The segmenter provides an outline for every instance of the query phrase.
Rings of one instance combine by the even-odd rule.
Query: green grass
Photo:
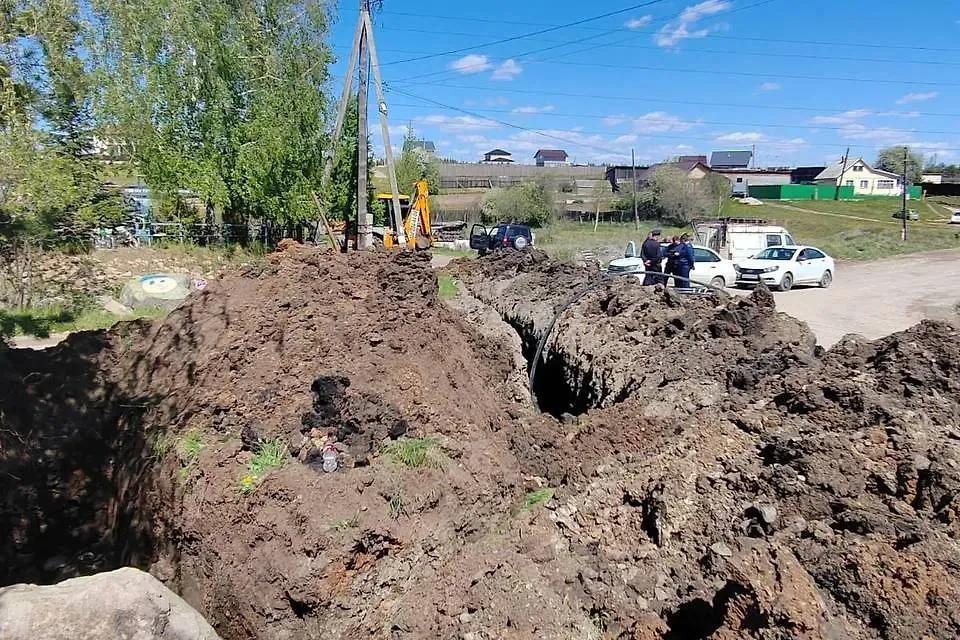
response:
[[[390,514],[393,519],[397,520],[402,516],[407,515],[405,498],[401,489],[398,487],[391,497],[388,504]]]
[[[871,199],[860,201],[787,201],[780,203],[767,203],[761,206],[750,206],[731,201],[724,210],[726,216],[760,218],[787,227],[797,242],[817,246],[835,258],[855,260],[871,260],[895,255],[935,250],[960,248],[960,231],[942,221],[948,218],[946,214],[935,216],[922,202],[912,201],[907,205],[918,212],[921,218],[919,222],[908,221],[908,241],[900,242],[902,221],[892,216],[901,206],[897,199]],[[776,204],[807,210],[785,209]]]
[[[921,218],[919,222],[908,221],[908,241],[904,244],[900,239],[901,221],[892,217],[901,208],[901,201],[896,198],[873,198],[859,201],[805,200],[749,206],[730,199],[724,207],[723,215],[732,217],[761,218],[786,227],[798,242],[817,246],[837,259],[870,260],[894,255],[944,249],[960,249],[960,229],[949,225],[950,207],[960,207],[960,198],[934,198],[923,201],[908,201],[908,207],[917,211]],[[654,221],[641,221],[639,230],[631,223],[601,223],[595,232],[591,221],[577,222],[563,221],[536,230],[536,246],[558,260],[573,260],[582,251],[592,252],[603,262],[622,255],[624,247],[631,240],[639,245],[652,228],[662,228],[665,237],[692,231],[689,227],[681,228],[660,225]],[[778,203],[795,209],[777,207]]]
[[[162,432],[155,435],[152,442],[151,453],[151,458],[156,462],[162,461],[175,445],[175,437],[170,432]]]
[[[404,438],[381,446],[381,454],[398,464],[413,468],[428,468],[441,469],[445,466],[443,456],[436,450],[436,444],[428,438],[416,439]]]
[[[264,444],[247,465],[246,474],[240,479],[240,491],[245,495],[252,493],[266,474],[271,470],[281,468],[285,465],[290,456],[289,449],[282,439],[278,438]]]
[[[70,333],[74,332],[107,329],[119,322],[147,318],[153,319],[161,317],[167,313],[159,309],[140,309],[129,315],[121,317],[99,308],[75,309],[60,307],[42,307],[17,310],[0,310],[0,337],[7,337],[19,335],[27,335],[45,338],[55,333]]]
[[[177,455],[180,461],[180,477],[185,480],[191,473],[206,445],[199,430],[195,429],[190,429],[176,444]]]
[[[544,488],[529,492],[525,497],[524,503],[522,509],[523,512],[528,512],[539,506],[548,502],[554,497],[554,490],[550,488]]]
[[[442,273],[438,275],[439,298],[444,299],[452,299],[457,297],[459,293],[459,289],[457,284],[452,275]]]

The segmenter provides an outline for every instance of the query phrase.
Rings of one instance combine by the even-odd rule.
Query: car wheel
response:
[[[725,279],[721,276],[717,276],[712,279],[710,283],[712,287],[719,289],[725,288],[726,284]]]
[[[825,289],[830,287],[832,283],[833,278],[832,274],[830,270],[826,270],[823,274],[820,280],[819,285],[820,287]]]
[[[791,291],[793,284],[793,277],[791,273],[786,273],[783,277],[779,286],[779,290],[784,292]]]
[[[518,250],[522,250],[528,246],[528,242],[526,238],[522,236],[519,236],[514,239],[514,248]]]

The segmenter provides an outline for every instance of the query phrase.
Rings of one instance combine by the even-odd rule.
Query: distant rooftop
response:
[[[717,151],[712,153],[710,163],[711,168],[748,168],[753,157],[752,151]]]

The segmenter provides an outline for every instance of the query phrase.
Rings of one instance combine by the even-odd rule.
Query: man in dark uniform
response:
[[[691,271],[695,265],[695,253],[690,239],[687,234],[682,234],[678,251],[675,275],[680,276],[680,278],[675,280],[675,286],[681,288],[691,288],[693,285],[689,281]]]
[[[644,286],[656,285],[662,283],[662,276],[656,274],[661,273],[662,251],[660,243],[661,230],[655,228],[643,243],[641,249],[641,257],[643,261],[645,271],[650,272],[657,272],[645,275],[643,283]]]

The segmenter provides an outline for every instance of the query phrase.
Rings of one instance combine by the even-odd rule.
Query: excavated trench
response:
[[[0,367],[4,392],[0,404],[0,586],[23,582],[46,584],[125,566],[146,567],[154,555],[153,516],[150,487],[155,467],[145,429],[145,416],[155,401],[148,397],[129,398],[100,376],[97,360],[108,348],[106,335],[95,334],[73,341],[75,348],[59,348],[49,352],[0,348]]]

